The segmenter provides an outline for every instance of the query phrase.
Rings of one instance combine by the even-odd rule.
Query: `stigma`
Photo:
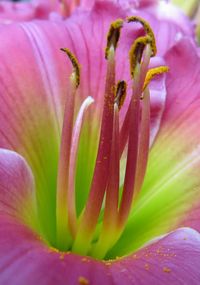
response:
[[[92,97],[87,97],[82,103],[77,115],[75,117],[75,100],[81,81],[80,65],[75,55],[67,48],[61,49],[68,57],[72,65],[72,72],[68,82],[67,102],[65,107],[59,158],[57,180],[56,214],[57,226],[57,248],[64,251],[70,250],[75,253],[92,256],[99,259],[103,259],[109,256],[109,252],[119,239],[123,232],[128,221],[131,210],[143,184],[148,160],[150,135],[150,99],[149,84],[155,76],[168,71],[166,65],[149,69],[150,58],[156,55],[156,44],[153,32],[148,23],[141,18],[133,16],[125,20],[119,19],[111,23],[107,38],[107,45],[105,51],[105,58],[107,65],[105,84],[104,99],[97,153],[88,196],[81,213],[77,214],[76,203],[76,178],[78,151],[81,139],[81,133],[88,110],[95,102]],[[140,23],[144,31],[144,36],[138,37],[133,43],[129,51],[130,75],[132,82],[132,92],[123,122],[120,121],[119,113],[126,99],[127,83],[122,79],[116,83],[116,51],[122,27],[128,24],[134,25],[135,22]],[[124,179],[122,185],[120,181],[120,161],[125,157],[126,162]]]

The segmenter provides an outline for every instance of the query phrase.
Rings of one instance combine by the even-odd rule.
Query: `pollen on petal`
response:
[[[59,256],[59,258],[60,260],[64,260],[65,254],[66,253],[61,253]]]
[[[171,271],[171,269],[167,267],[163,267],[163,272],[168,273],[172,272]]]
[[[89,285],[89,280],[86,278],[82,276],[80,276],[78,280],[79,284],[82,285]]]

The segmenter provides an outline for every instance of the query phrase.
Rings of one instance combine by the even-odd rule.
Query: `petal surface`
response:
[[[52,285],[56,283],[58,285],[68,284],[73,285],[118,285],[125,284],[129,285],[168,284],[176,285],[189,284],[198,285],[200,274],[199,270],[200,254],[200,237],[198,233],[193,230],[187,229],[181,229],[174,232],[157,241],[150,245],[127,257],[112,261],[101,262],[88,257],[83,257],[69,253],[65,253],[59,252],[52,248],[48,248],[39,237],[32,233],[29,229],[7,217],[1,218],[0,237],[0,284],[13,285],[33,285],[37,284],[44,285]]]
[[[73,255],[69,253],[63,253],[59,252],[53,248],[50,248],[42,242],[41,238],[36,235],[23,225],[18,223],[12,219],[5,217],[1,217],[0,228],[0,284],[4,284],[9,285],[13,284],[18,285],[33,285],[37,284],[44,285],[51,285],[55,284],[60,285],[66,284],[75,285],[83,285],[88,284],[92,285],[109,284],[114,284],[110,275],[109,277],[109,269],[101,262],[96,261],[86,257],[82,257],[77,255]]]
[[[43,31],[52,25],[44,22],[41,30],[36,23],[24,24],[14,24],[0,27],[1,38],[4,38],[0,45],[0,54],[2,59],[0,65],[0,96],[1,106],[0,116],[1,120],[0,133],[0,147],[7,148],[16,151],[25,157],[33,172],[36,182],[38,209],[41,217],[44,217],[45,231],[51,236],[55,226],[54,220],[55,198],[56,173],[58,150],[60,125],[59,120],[61,120],[62,97],[66,91],[66,87],[64,83],[64,64],[60,64],[62,58],[59,51],[60,45],[64,45],[64,41],[54,42],[55,37],[51,37],[50,33]],[[15,45],[19,47],[13,51],[13,47],[12,38],[16,36]],[[64,27],[60,27],[60,33],[64,32]],[[47,222],[47,218],[52,221],[51,225]],[[59,25],[56,25],[55,30],[59,29]]]
[[[115,263],[110,267],[113,276],[114,284],[118,285],[123,284],[129,284],[134,285],[138,284],[145,285],[151,284],[162,285],[166,284],[175,285],[191,284],[195,285],[199,284],[200,276],[200,272],[198,266],[200,259],[200,235],[195,231],[187,228],[183,228],[169,234],[152,244],[147,246],[126,258],[123,258]]]
[[[36,227],[36,217],[37,213],[34,189],[34,180],[31,171],[29,167],[25,161],[20,155],[15,152],[4,149],[0,149],[0,216],[7,216],[25,223],[33,226],[31,227]]]

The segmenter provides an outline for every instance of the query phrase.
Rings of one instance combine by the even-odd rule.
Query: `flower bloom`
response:
[[[90,11],[78,12],[64,22],[34,22],[0,26],[0,35],[4,40],[0,46],[0,147],[0,280],[1,284],[95,284],[199,284],[200,234],[193,229],[180,227],[188,225],[199,231],[199,179],[198,175],[199,159],[199,87],[199,56],[190,34],[190,28],[177,31],[183,34],[177,41],[168,38],[164,46],[158,41],[158,55],[164,55],[164,59],[156,56],[156,41],[152,30],[148,23],[137,16],[125,18],[128,12],[111,3],[97,3]],[[155,15],[143,10],[151,18],[157,21]],[[165,83],[167,66],[170,70]],[[183,68],[183,62],[187,62],[187,68]],[[13,50],[13,36],[16,46]],[[160,32],[155,30],[155,38]]]

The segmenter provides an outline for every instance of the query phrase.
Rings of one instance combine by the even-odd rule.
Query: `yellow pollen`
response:
[[[83,262],[88,262],[89,260],[85,257],[84,257],[80,260]]]
[[[143,87],[143,91],[144,91],[150,82],[155,76],[165,73],[169,71],[169,68],[166,66],[162,66],[154,68],[153,68],[149,70],[148,70],[145,80]]]
[[[49,253],[55,252],[58,253],[60,251],[58,249],[53,247],[49,247],[48,250]]]
[[[129,50],[130,68],[130,72],[133,79],[135,73],[136,67],[138,63],[141,63],[143,53],[144,49],[148,43],[149,45],[151,41],[151,38],[148,36],[143,36],[145,37],[141,37],[137,38],[131,47],[130,52]]]
[[[168,273],[172,272],[171,271],[171,269],[167,267],[163,267],[163,272]]]
[[[65,255],[66,254],[62,253],[61,254],[59,257],[60,260],[64,260]]]
[[[136,16],[130,16],[132,17],[128,17],[127,20],[128,23],[132,22],[136,22],[140,23],[143,27],[146,34],[151,38],[151,42],[152,56],[155,56],[157,52],[155,37],[153,31],[150,26],[149,23],[140,17]]]
[[[125,81],[119,81],[117,84],[115,94],[115,103],[117,103],[119,110],[120,110],[123,105],[124,101],[126,97],[126,95],[127,85]]]
[[[80,276],[78,280],[79,284],[82,285],[89,285],[89,280],[87,278]]]
[[[108,59],[110,48],[113,47],[114,49],[115,50],[117,46],[120,35],[120,31],[123,25],[123,20],[121,19],[117,19],[117,20],[111,23],[109,31],[107,35],[107,44],[105,52],[105,58]]]
[[[110,262],[105,262],[106,266],[111,266],[112,263]]]
[[[65,48],[61,48],[61,51],[65,52],[69,58],[71,62],[73,67],[73,71],[72,76],[72,78],[74,74],[75,79],[74,77],[75,83],[77,89],[80,83],[80,66],[76,57],[75,56],[69,49]]]

